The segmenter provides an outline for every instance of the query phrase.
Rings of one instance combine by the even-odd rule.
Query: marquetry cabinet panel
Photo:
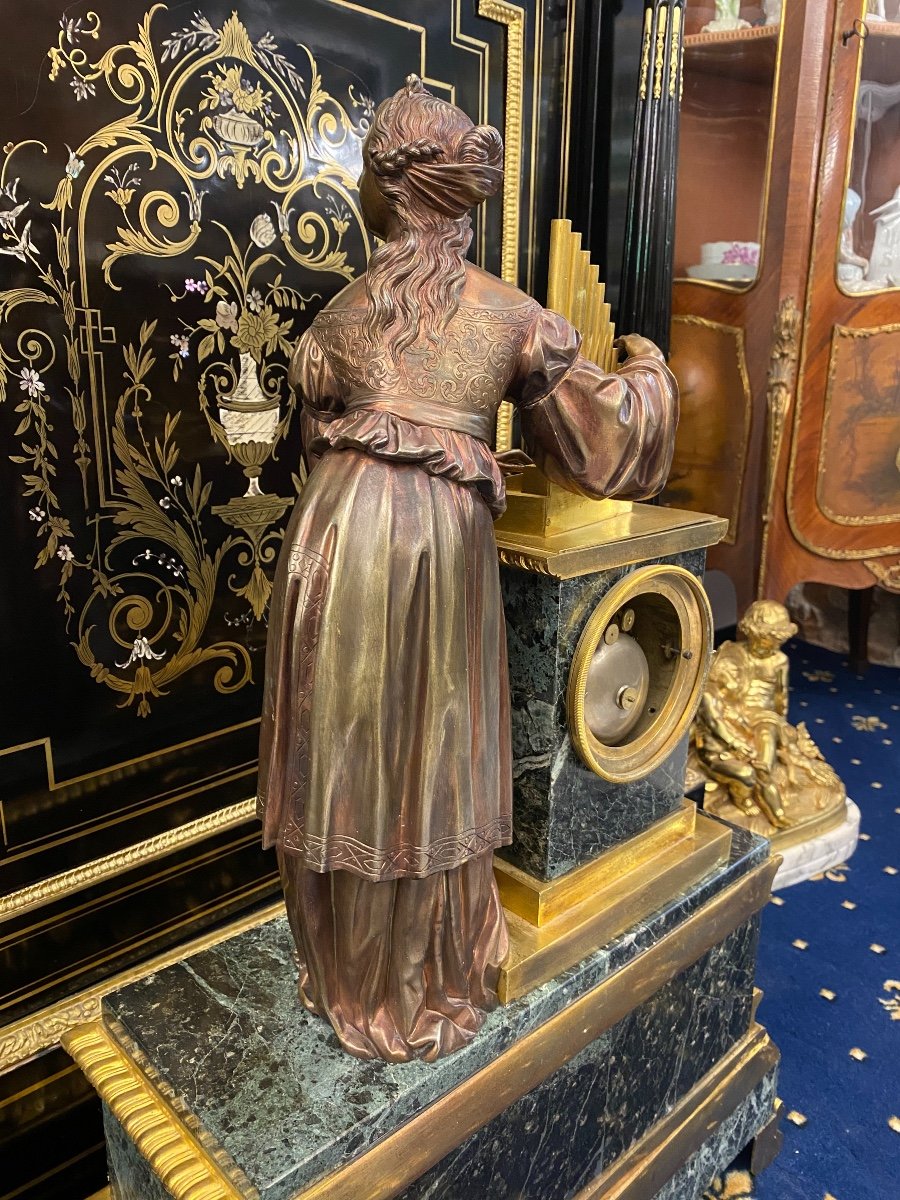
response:
[[[677,221],[672,364],[682,386],[684,413],[668,497],[674,502],[728,517],[729,535],[710,555],[710,564],[732,575],[741,609],[757,594],[782,599],[800,581],[820,581],[859,590],[878,584],[900,590],[900,170],[900,7],[888,1],[885,21],[871,18],[865,0],[784,0],[780,20],[766,17],[765,6],[741,3],[741,29],[708,29],[713,5],[688,0]]]

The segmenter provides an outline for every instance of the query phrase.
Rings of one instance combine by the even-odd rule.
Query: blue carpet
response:
[[[873,666],[863,679],[851,673],[840,656],[796,641],[788,647],[792,665],[790,718],[795,722],[805,720],[817,744],[845,782],[848,794],[862,810],[862,839],[850,862],[818,878],[780,891],[764,912],[757,984],[765,991],[758,1016],[782,1052],[779,1094],[783,1101],[784,1148],[773,1164],[754,1181],[754,1200],[900,1200],[900,671]],[[735,1185],[734,1196],[750,1194]]]

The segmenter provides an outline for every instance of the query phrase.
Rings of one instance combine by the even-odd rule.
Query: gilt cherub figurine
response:
[[[366,225],[381,240],[365,272],[319,312],[295,349],[290,378],[302,401],[301,429],[310,472],[285,534],[271,603],[260,751],[259,802],[266,846],[275,845],[299,964],[301,1001],[330,1021],[345,1050],[364,1058],[436,1060],[470,1042],[497,1001],[496,983],[509,942],[492,866],[492,851],[512,836],[511,736],[504,618],[492,519],[505,509],[504,458],[491,451],[498,405],[507,397],[517,404],[526,448],[548,476],[585,495],[647,497],[661,489],[670,468],[677,417],[677,386],[657,347],[637,335],[622,340],[627,360],[611,375],[579,355],[580,336],[562,317],[467,261],[473,208],[500,191],[504,148],[499,133],[431,94],[416,76],[378,108],[364,145],[360,197]]]
[[[753,602],[738,625],[741,641],[724,643],[716,652],[705,687],[693,733],[695,760],[701,772],[710,780],[704,807],[768,836],[813,820],[828,812],[843,813],[846,797],[843,785],[831,767],[825,762],[803,723],[793,727],[788,720],[789,662],[781,646],[798,632],[784,605],[770,599]]]

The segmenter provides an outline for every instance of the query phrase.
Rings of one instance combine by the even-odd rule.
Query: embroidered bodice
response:
[[[313,322],[312,333],[324,353],[345,399],[366,393],[409,396],[425,401],[438,401],[453,409],[494,415],[518,369],[525,341],[541,310],[536,302],[529,299],[508,308],[492,309],[461,304],[438,340],[418,342],[406,349],[395,364],[380,346],[372,347],[365,330],[366,310],[358,307],[321,310]]]
[[[292,361],[290,380],[304,401],[301,424],[304,449],[310,466],[330,450],[349,450],[420,466],[423,470],[478,489],[496,516],[506,507],[503,479],[491,449],[497,409],[504,399],[517,404],[525,447],[544,473],[566,488],[589,496],[624,495],[640,498],[658,491],[670,465],[677,414],[677,386],[658,350],[644,340],[615,374],[609,374],[579,354],[580,335],[564,318],[478,268],[470,267],[459,308],[436,339],[415,342],[395,362],[366,335],[365,279],[356,280],[318,314],[300,340]]]

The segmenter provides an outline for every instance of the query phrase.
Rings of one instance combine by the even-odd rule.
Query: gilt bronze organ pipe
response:
[[[551,232],[548,283],[548,307],[568,319],[582,334],[581,353],[607,371],[615,371],[618,364],[618,354],[614,346],[615,328],[611,320],[610,306],[605,297],[605,284],[599,280],[599,266],[591,263],[589,251],[581,247],[581,234],[572,230],[571,221],[558,219],[551,223]]]

